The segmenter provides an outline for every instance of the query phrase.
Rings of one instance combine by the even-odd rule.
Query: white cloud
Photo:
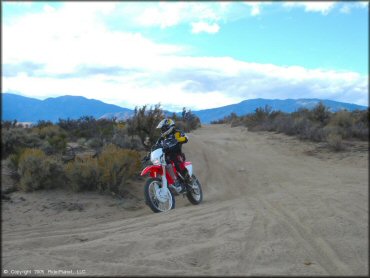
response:
[[[367,105],[368,83],[367,78],[356,73],[306,69],[298,66],[284,67],[268,64],[248,63],[229,58],[201,57],[171,56],[169,57],[158,57],[158,62],[150,68],[142,68],[143,71],[113,76],[102,74],[93,75],[86,78],[75,78],[32,77],[24,74],[14,77],[3,78],[3,91],[19,91],[26,95],[42,97],[70,94],[94,98],[132,108],[137,105],[161,103],[165,107],[177,108],[179,111],[184,105],[195,110],[222,106],[252,98],[322,98]]]
[[[139,6],[131,6],[130,9],[135,9],[137,12],[137,16],[133,18],[134,22],[142,26],[157,26],[164,28],[172,27],[181,24],[187,24],[191,25],[196,24],[199,22],[203,22],[211,26],[216,26],[215,22],[225,18],[225,15],[229,9],[230,5],[221,2],[217,3],[185,2],[178,2],[174,3],[168,2],[162,2],[158,3],[144,3],[136,4]]]
[[[247,2],[242,2],[245,4],[250,7],[251,7],[250,15],[251,14],[253,16],[259,15],[260,13],[260,5],[264,4],[260,2],[255,2],[249,1]]]
[[[349,14],[351,13],[352,9],[360,8],[361,9],[368,9],[368,2],[343,2],[341,7],[339,11],[342,13]]]
[[[209,24],[205,22],[195,22],[197,23],[192,23],[192,33],[196,33],[195,34],[203,32],[210,33],[216,33],[218,32],[220,28],[218,24],[214,23],[215,24]]]
[[[252,6],[252,8],[251,15],[256,16],[254,15],[259,15],[260,13],[260,9],[258,5],[256,5]]]
[[[245,5],[251,8],[250,11],[250,15],[255,16],[260,15],[263,6],[267,6],[272,4],[272,2],[268,1],[261,2],[251,1],[246,1],[242,3],[246,4]]]
[[[351,10],[350,6],[348,5],[344,5],[340,8],[340,12],[342,13],[349,14]]]
[[[259,97],[270,98],[325,98],[367,105],[368,79],[356,73],[306,69],[298,66],[286,67],[274,65],[242,62],[228,57],[193,57],[184,55],[183,46],[156,43],[137,33],[113,31],[106,28],[103,18],[117,12],[117,2],[79,3],[68,2],[60,8],[50,8],[46,6],[40,13],[26,15],[18,20],[8,24],[3,24],[3,66],[14,65],[12,74],[2,76],[2,90],[20,92],[24,95],[41,98],[63,95],[79,95],[133,108],[137,105],[160,103],[164,106],[180,109],[184,106],[194,109],[211,108],[238,102],[246,99]],[[186,21],[193,26],[194,32],[217,32],[219,27],[216,22],[210,23],[211,19],[217,20],[218,14],[204,8],[204,3],[194,3],[192,10],[198,10],[201,16],[195,22],[192,16]],[[155,23],[164,28],[177,22],[175,18]],[[16,70],[28,62],[28,70]],[[178,13],[181,17],[185,17],[181,8]]]
[[[45,11],[47,13],[51,13],[55,11],[55,10],[56,9],[51,6],[46,4],[46,5],[43,6],[43,11]]]
[[[309,1],[305,2],[301,1],[303,2],[287,2],[283,4],[283,6],[292,8],[297,7],[302,7],[308,12],[319,12],[323,14],[323,15],[327,15],[333,8],[337,3],[338,2],[331,2]]]
[[[23,16],[17,23],[3,26],[3,35],[5,39],[3,43],[3,64],[13,64],[30,61],[45,65],[45,71],[49,74],[57,74],[70,73],[76,70],[79,65],[96,66],[119,66],[124,65],[129,68],[149,68],[152,63],[157,61],[158,55],[167,55],[179,52],[182,48],[178,46],[162,44],[157,44],[145,38],[141,34],[113,31],[109,31],[100,19],[101,14],[108,14],[112,6],[102,6],[100,2],[95,5],[82,5],[82,3],[70,3],[57,11],[47,8],[41,13]]]
[[[158,25],[162,28],[171,27],[176,25],[180,23],[184,16],[183,9],[184,11],[184,3],[180,3],[176,5],[172,3],[161,3],[157,6],[149,7],[142,12],[137,18],[137,22],[142,25],[147,26],[154,26]]]

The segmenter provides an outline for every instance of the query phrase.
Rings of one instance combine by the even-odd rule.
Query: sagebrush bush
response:
[[[293,126],[294,122],[294,121],[291,117],[285,116],[281,116],[283,117],[278,117],[275,119],[277,131],[289,135],[294,135],[295,133]]]
[[[80,138],[77,140],[77,144],[82,147],[84,147],[85,146],[87,142],[86,138],[82,138],[84,137]]]
[[[42,125],[39,129],[38,127],[37,130],[41,139],[44,139],[50,137],[57,136],[61,134],[62,134],[66,135],[66,132],[58,126],[56,125],[45,125],[47,126]]]
[[[2,147],[1,145],[2,153],[2,157],[6,157],[10,154],[14,153],[24,148],[38,148],[42,143],[37,133],[30,129],[19,127],[13,127],[15,128],[2,129]]]
[[[308,119],[303,117],[301,117],[293,119],[293,121],[291,129],[293,134],[291,135],[299,135],[297,136],[301,139],[307,139],[311,137],[312,129],[312,124]]]
[[[11,154],[10,154],[6,160],[6,164],[10,171],[11,175],[10,175],[12,179],[17,181],[19,180],[19,176],[18,171],[19,161],[21,154],[23,150],[20,150],[15,153]]]
[[[254,131],[262,130],[269,131],[275,131],[300,138],[318,142],[329,142],[330,148],[334,150],[340,150],[344,148],[342,140],[352,139],[369,140],[369,132],[370,109],[364,110],[357,110],[350,112],[343,110],[333,113],[320,101],[312,110],[301,108],[294,112],[290,113],[284,113],[280,111],[273,111],[267,106],[264,108],[257,108],[254,113],[238,116],[234,112],[220,120],[211,122],[212,124],[223,123],[228,123],[232,126],[242,125],[247,126],[249,130]]]
[[[117,126],[114,130],[112,139],[112,143],[122,148],[140,150],[145,150],[145,148],[140,138],[136,135],[130,135],[129,136],[127,127],[120,125],[122,126]]]
[[[81,158],[77,158],[73,161],[68,162],[64,167],[65,175],[67,179],[68,185],[73,191],[96,190],[100,188],[100,171],[97,159],[91,157],[87,157],[82,159]]]
[[[335,151],[341,151],[345,149],[342,138],[342,136],[338,134],[332,133],[330,133],[327,138],[327,142],[330,148]]]
[[[137,151],[133,150],[122,149],[112,144],[105,147],[104,148],[98,158],[98,163],[101,175],[101,183],[99,184],[101,190],[105,191],[109,191],[118,192],[118,190],[124,186],[127,181],[138,173],[140,169],[141,165],[140,159],[140,155]]]
[[[88,140],[87,139],[86,145],[90,148],[97,150],[99,150],[103,147],[104,143],[100,138],[92,138]]]
[[[95,138],[100,141],[107,140],[112,137],[113,130],[115,123],[115,118],[109,119],[100,119],[96,120],[93,116],[83,116],[76,120],[68,119],[64,120],[59,118],[57,125],[67,132],[69,139],[73,141],[77,140],[79,138],[84,138],[88,139]]]
[[[67,134],[63,129],[56,125],[52,125],[51,123],[45,122],[47,123],[41,122],[39,126],[41,127],[34,128],[38,133],[39,137],[42,141],[41,148],[45,153],[49,155],[58,153],[62,153],[65,152],[67,145]]]
[[[25,191],[31,191],[39,189],[48,189],[64,185],[63,179],[64,175],[63,167],[62,163],[53,157],[48,157],[42,150],[38,149],[32,149],[26,148],[20,156],[18,166],[18,171],[20,178],[19,184],[21,189]]]
[[[349,128],[353,125],[354,121],[353,117],[352,117],[351,113],[345,110],[343,110],[335,113],[331,118],[329,122],[329,125],[336,126],[343,128]]]
[[[180,119],[179,120],[178,118],[176,123],[180,129],[181,128],[184,132],[189,132],[198,128],[201,126],[200,121],[200,120],[195,114],[194,115],[190,109],[187,110],[184,106],[183,108],[182,115]]]
[[[321,126],[313,125],[310,130],[310,134],[308,138],[306,139],[308,139],[315,142],[322,142],[326,141],[327,137],[327,135]]]
[[[309,116],[312,121],[320,123],[321,125],[325,125],[329,121],[331,113],[327,107],[321,102],[319,102],[311,111],[310,116]]]
[[[351,128],[351,133],[353,137],[358,139],[363,140],[365,141],[369,139],[369,126],[362,122],[356,122]]]
[[[160,130],[156,129],[156,127],[160,121],[164,118],[163,110],[161,109],[159,104],[154,106],[154,110],[151,106],[148,110],[146,105],[140,108],[135,106],[134,114],[131,118],[127,120],[127,131],[130,136],[136,135],[140,138],[142,145],[146,145],[144,143],[148,136],[149,140],[149,145],[151,146],[155,143],[157,139],[160,134]]]

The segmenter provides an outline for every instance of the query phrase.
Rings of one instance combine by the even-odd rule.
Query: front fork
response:
[[[166,164],[164,158],[162,158],[162,164],[161,162],[162,168],[162,187],[158,189],[157,194],[158,195],[162,197],[163,199],[167,199],[168,197],[168,193],[167,195],[168,189],[168,184],[166,176]]]
[[[162,172],[163,170],[162,179],[162,188],[163,188],[167,189],[168,185],[168,184],[166,176],[166,165],[164,164],[162,164]]]

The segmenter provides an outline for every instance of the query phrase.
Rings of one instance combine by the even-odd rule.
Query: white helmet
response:
[[[159,126],[155,127],[161,129],[162,133],[162,137],[164,135],[170,134],[168,133],[172,132],[172,131],[175,126],[175,122],[171,119],[164,119],[157,125]]]

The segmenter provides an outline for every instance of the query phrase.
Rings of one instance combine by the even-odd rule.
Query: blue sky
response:
[[[80,95],[131,108],[138,105],[161,103],[165,109],[178,110],[185,106],[195,110],[216,107],[254,98],[320,98],[368,105],[368,2],[178,2],[174,3],[152,2],[3,2],[2,32],[3,40],[3,92],[13,92],[41,99],[63,95]]]

